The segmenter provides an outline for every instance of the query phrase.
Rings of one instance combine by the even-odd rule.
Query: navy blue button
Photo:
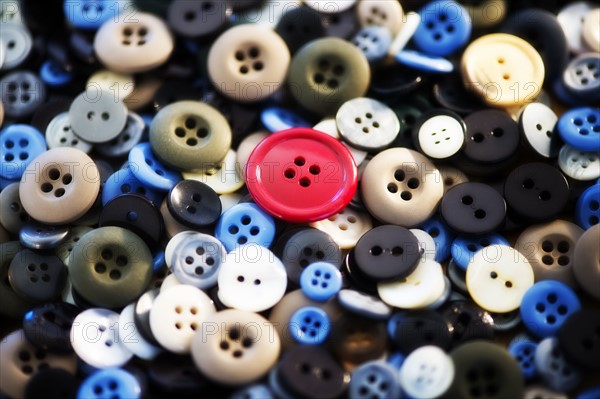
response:
[[[568,111],[563,114],[558,121],[557,126],[558,131],[561,137],[566,143],[579,150],[584,151],[600,151],[600,108],[586,107],[579,107]]]
[[[142,393],[141,386],[135,377],[130,373],[121,369],[103,369],[91,375],[83,381],[77,394],[78,399],[122,398],[133,399],[141,398]]]
[[[399,352],[395,352],[388,356],[388,357],[386,361],[391,365],[397,370],[400,370],[406,358],[406,356]]]
[[[239,245],[250,243],[257,244],[268,248],[271,244],[275,235],[275,223],[272,217],[265,212],[257,205],[253,203],[241,203],[232,207],[223,213],[220,218],[215,229],[215,235],[223,244],[228,251],[231,251]]]
[[[520,307],[521,319],[529,331],[533,334],[540,337],[546,337],[555,336],[568,317],[582,307],[576,294],[570,287],[563,283],[556,280],[544,280],[538,282],[528,289],[523,298]]]
[[[240,390],[233,393],[230,399],[275,399],[274,395],[268,387],[268,386],[261,384],[254,384],[246,387]]]
[[[324,302],[335,296],[340,290],[342,286],[342,277],[338,268],[330,263],[322,262],[315,262],[305,268],[300,277],[300,285],[302,290],[306,297],[315,301]]]
[[[312,127],[309,123],[291,111],[278,107],[266,107],[261,114],[261,120],[264,126],[271,132],[276,132],[296,127]]]
[[[292,338],[301,344],[318,345],[324,342],[328,335],[331,327],[330,321],[327,313],[320,308],[313,306],[306,306],[296,311],[289,320],[289,331]]]
[[[46,143],[43,135],[36,129],[30,125],[20,124],[14,124],[0,131],[0,145],[2,161],[0,171],[0,175],[4,178],[12,180],[20,178],[23,173],[31,161],[46,150]]]
[[[43,82],[50,86],[56,87],[65,85],[71,81],[73,77],[72,73],[63,69],[60,65],[53,60],[48,60],[42,64],[40,71],[40,76]]]
[[[112,174],[106,181],[102,190],[102,204],[105,205],[112,199],[118,195],[132,193],[144,196],[155,204],[160,204],[162,200],[162,194],[155,190],[148,187],[138,180],[128,167],[125,167]]]
[[[155,253],[152,264],[154,273],[155,275],[158,274],[162,273],[165,269],[167,267],[165,257],[165,253],[163,250],[159,250],[159,251]]]
[[[439,216],[434,216],[422,224],[420,228],[429,234],[434,240],[436,248],[436,252],[435,261],[439,263],[443,262],[450,256],[451,250],[451,245],[454,237],[447,225],[441,220]]]
[[[586,189],[578,199],[575,210],[575,219],[577,224],[581,227],[586,230],[599,223],[600,219],[600,181]]]
[[[406,50],[399,51],[395,56],[396,61],[406,66],[426,72],[433,73],[449,73],[453,72],[454,68],[453,64],[448,60],[442,57],[435,56],[412,50]]]
[[[471,32],[471,21],[468,13],[461,5],[454,1],[438,0],[429,3],[419,11],[421,17],[421,21],[413,37],[414,43],[423,51],[427,53],[440,56],[444,56],[452,54],[464,45],[469,39]]]
[[[577,397],[577,399],[599,399],[600,397],[600,386],[596,386],[588,389],[580,393]]]
[[[128,159],[130,169],[139,181],[154,189],[167,191],[171,189],[177,182],[181,180],[181,176],[179,173],[169,170],[158,161],[152,152],[150,143],[145,142],[135,145],[131,150]]]
[[[117,0],[85,0],[77,1],[65,0],[64,5],[64,13],[69,23],[77,28],[92,30],[98,28],[106,21],[114,17],[116,19],[121,11],[129,9],[129,13],[134,12],[133,5],[128,2]]]
[[[458,237],[453,241],[451,249],[452,258],[457,266],[466,271],[468,264],[472,259],[474,254],[481,249],[490,245],[499,244],[510,246],[510,243],[502,236],[498,234],[490,234],[479,237]]]
[[[515,341],[509,345],[508,350],[513,357],[517,360],[521,369],[523,376],[526,380],[530,380],[536,376],[537,372],[534,359],[536,348],[537,350],[537,343],[527,340],[523,341]]]
[[[398,378],[398,371],[391,365],[382,361],[373,361],[362,364],[351,372],[351,381],[349,387],[349,397],[359,399],[377,399],[398,398],[401,394],[401,389]]]
[[[387,28],[379,26],[371,25],[372,26],[367,26],[358,31],[350,41],[361,50],[369,62],[375,62],[381,60],[387,55],[387,51],[392,41],[392,34]]]

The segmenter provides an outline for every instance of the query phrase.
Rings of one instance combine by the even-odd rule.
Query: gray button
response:
[[[76,136],[71,127],[71,124],[68,112],[64,112],[57,115],[51,120],[46,129],[45,135],[47,144],[49,149],[60,147],[69,147],[76,148],[88,154],[92,148],[91,144]]]
[[[140,142],[145,128],[145,122],[139,115],[133,112],[129,112],[127,116],[126,124],[123,130],[118,135],[118,136],[107,142],[96,146],[96,150],[102,155],[108,157],[118,157],[128,154],[133,147]]]
[[[570,61],[563,73],[563,82],[566,88],[579,97],[590,99],[600,99],[600,54],[590,52],[582,54]]]
[[[98,90],[92,87],[79,95],[73,102],[69,110],[69,115],[71,122],[71,126],[77,136],[91,143],[104,143],[113,139],[118,136],[125,126],[127,118],[127,108],[122,102],[115,98],[114,94],[108,91]]]
[[[4,111],[7,117],[20,118],[30,115],[43,103],[46,95],[46,89],[44,84],[37,76],[30,72],[23,71],[19,71],[8,74],[0,81],[0,90],[4,107]]]
[[[570,51],[577,54],[587,51],[587,47],[583,41],[582,35],[583,27],[583,21],[588,12],[598,6],[588,1],[579,1],[569,4],[561,9],[557,16],[558,21],[564,32],[567,40],[567,44]]]
[[[20,242],[26,247],[33,249],[46,249],[55,248],[67,239],[70,231],[69,226],[53,226],[45,225],[35,222],[29,222],[22,227],[19,234]]]
[[[204,289],[214,286],[217,282],[219,269],[227,253],[222,243],[218,240],[210,235],[199,233],[195,233],[185,237],[174,249],[174,260],[172,266],[173,273],[180,282]]]
[[[380,320],[385,320],[390,317],[392,310],[391,308],[376,297],[357,291],[349,289],[343,289],[338,294],[338,299],[341,306],[350,311],[365,317]]]
[[[8,184],[0,193],[0,224],[7,230],[13,234],[17,234],[25,222],[30,221],[30,217],[23,207],[20,200],[19,193],[19,182]]]
[[[351,41],[363,52],[369,62],[377,61],[385,57],[387,54],[388,49],[392,41],[392,35],[387,28],[378,26],[368,26],[363,28],[355,34]]]
[[[19,66],[28,56],[32,48],[32,39],[31,35],[24,25],[13,23],[3,23],[2,30],[2,34],[0,38],[3,44],[3,49],[5,50],[4,61],[2,65],[2,69],[5,70],[11,69]]]

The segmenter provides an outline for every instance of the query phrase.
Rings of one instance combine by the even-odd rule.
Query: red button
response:
[[[358,178],[357,168],[349,150],[336,139],[310,128],[295,128],[275,133],[264,139],[253,151],[246,166],[246,184],[253,199],[266,211],[277,217],[291,222],[302,223],[317,221],[328,218],[341,210],[349,203],[357,188]]]

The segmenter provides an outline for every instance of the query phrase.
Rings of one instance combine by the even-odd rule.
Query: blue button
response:
[[[230,399],[275,399],[275,397],[271,391],[266,385],[260,384],[254,384],[246,387],[235,392],[230,396]]]
[[[406,358],[406,356],[399,352],[394,352],[388,356],[387,361],[389,364],[393,366],[396,370],[400,370]]]
[[[302,290],[306,297],[315,301],[324,302],[336,295],[340,290],[342,286],[342,277],[339,269],[330,263],[322,262],[314,262],[304,269],[300,277],[300,285]]]
[[[600,399],[600,386],[596,386],[588,389],[580,393],[577,397],[577,399]]]
[[[402,395],[398,377],[398,371],[391,365],[383,361],[372,361],[363,364],[352,371],[349,387],[349,397],[355,399],[383,399],[398,398]]]
[[[540,337],[546,337],[555,336],[568,317],[582,307],[577,296],[573,290],[565,284],[556,280],[544,280],[538,282],[528,289],[523,297],[520,308],[521,318],[528,330],[533,334]]]
[[[152,263],[154,275],[158,274],[162,272],[167,268],[165,256],[165,252],[162,250],[158,250],[155,254],[153,258],[153,263]]]
[[[577,202],[575,210],[575,219],[577,224],[581,227],[586,230],[600,222],[600,182],[598,182],[589,187],[582,193]]]
[[[46,143],[43,135],[36,129],[30,125],[20,124],[14,124],[0,131],[0,147],[2,163],[0,169],[0,176],[10,180],[19,179],[31,161],[46,150]]]
[[[402,312],[398,312],[400,313],[394,313],[388,320],[387,325],[387,329],[388,337],[391,339],[395,339],[396,335],[396,331],[398,326],[406,317],[406,313]]]
[[[450,230],[446,225],[438,216],[434,216],[422,224],[420,228],[429,234],[434,240],[436,248],[436,252],[435,261],[439,263],[443,262],[450,256],[451,250],[451,244],[454,239],[454,237]]]
[[[57,63],[53,60],[46,60],[42,65],[40,71],[40,76],[43,82],[50,86],[56,87],[65,85],[71,81],[73,77],[72,73],[65,70]]]
[[[307,306],[301,308],[294,313],[290,319],[289,324],[289,329],[291,337],[298,342],[302,344],[314,345],[318,345],[324,342],[328,335],[331,327],[329,318],[326,312],[320,308],[313,306]]]
[[[581,383],[582,377],[582,373],[565,359],[564,355],[558,344],[558,338],[546,338],[539,343],[535,355],[535,362],[539,377],[546,386],[554,390],[565,392],[575,389]]]
[[[128,2],[120,0],[78,0],[80,1],[65,0],[64,5],[64,13],[69,23],[75,27],[83,29],[97,29],[106,21],[114,17],[115,18],[124,10],[130,10],[129,13],[133,18],[133,5]]]
[[[453,241],[451,249],[452,258],[454,261],[461,269],[466,271],[468,265],[476,252],[483,248],[494,244],[498,244],[510,246],[510,243],[502,236],[498,234],[491,234],[480,237],[458,237]]]
[[[146,197],[159,207],[162,201],[162,193],[148,187],[138,180],[128,167],[124,167],[113,174],[107,179],[102,190],[102,204],[104,205],[113,198],[119,195],[131,193],[138,194]]]
[[[350,41],[361,50],[369,62],[374,62],[382,59],[386,57],[388,49],[390,46],[393,38],[391,32],[385,27],[371,25],[360,29]]]
[[[507,349],[514,359],[516,359],[521,369],[523,375],[525,379],[529,380],[535,377],[537,373],[534,358],[537,347],[537,343],[528,340],[511,343]]]
[[[169,191],[174,185],[182,179],[179,173],[169,170],[158,161],[152,152],[150,143],[144,142],[136,145],[131,149],[128,157],[129,167],[138,180],[150,187],[159,190]]]
[[[471,21],[468,12],[461,5],[454,1],[440,0],[429,3],[420,10],[421,21],[413,36],[413,40],[417,47],[428,54],[443,56],[450,55],[463,46],[469,39],[471,32]]]
[[[600,108],[580,107],[568,111],[563,114],[558,121],[557,128],[560,135],[564,142],[581,151],[600,151]]]
[[[223,213],[220,218],[215,229],[215,235],[217,239],[223,243],[227,251],[231,251],[239,245],[251,243],[257,244],[267,248],[271,245],[275,234],[275,223],[272,217],[261,209],[259,206],[253,203],[240,203],[232,207]]]
[[[271,132],[276,132],[296,127],[312,127],[309,123],[291,111],[278,107],[266,107],[261,114],[261,120],[264,126]]]
[[[444,58],[412,50],[402,50],[395,55],[396,61],[411,68],[431,73],[451,73],[454,69],[453,64],[448,60]]]
[[[136,399],[141,397],[142,392],[140,384],[136,378],[130,373],[121,369],[104,369],[94,373],[85,379],[81,385],[77,394],[77,399],[123,398],[132,399]]]

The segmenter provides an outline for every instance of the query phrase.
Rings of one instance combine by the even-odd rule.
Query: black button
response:
[[[71,287],[71,294],[73,298],[73,300],[76,306],[83,310],[84,310],[97,307],[96,305],[86,299],[78,292],[73,288],[75,287]]]
[[[321,13],[321,17],[326,29],[326,36],[342,38],[348,38],[356,32],[358,28],[358,23],[356,15],[356,11],[353,7],[349,9],[338,13],[329,14]]]
[[[449,348],[451,344],[451,337],[449,327],[443,318],[438,313],[428,310],[406,313],[401,316],[393,318],[396,324],[394,329],[395,333],[392,339],[395,347],[403,354],[407,355],[416,349],[422,346],[431,345],[437,346],[445,350]]]
[[[376,321],[350,313],[346,313],[339,319],[332,323],[331,331],[329,340],[332,351],[340,361],[356,364],[380,358],[387,349],[388,340],[385,323]]]
[[[25,249],[16,254],[11,263],[8,272],[8,277],[11,285],[16,293],[23,298],[29,301],[36,302],[48,302],[57,299],[61,294],[67,279],[67,270],[63,262],[55,255],[45,255],[33,251],[29,249]]]
[[[372,79],[369,91],[371,96],[380,99],[395,98],[409,94],[415,91],[425,83],[425,79],[422,73],[416,69],[408,68],[398,64],[394,64],[387,66],[379,67],[372,72]]]
[[[174,32],[188,38],[199,38],[217,34],[225,28],[228,24],[228,16],[231,12],[231,9],[226,2],[220,2],[209,0],[192,1],[184,0],[174,0],[169,6],[167,13],[167,20],[168,24]]]
[[[42,305],[35,308],[26,313],[24,317],[23,324],[24,334],[31,343],[38,347],[51,351],[65,353],[72,352],[72,347],[70,339],[71,328],[74,320],[80,311],[77,307],[71,304],[63,302],[55,302]]]
[[[163,229],[163,224],[162,217],[159,210],[150,200],[143,196],[135,194],[124,194],[111,199],[104,207],[101,212],[99,220],[99,227],[110,226],[116,226],[128,229],[135,233],[147,243],[150,248],[153,248],[159,241],[162,235]]]
[[[259,117],[261,111],[260,107],[249,104],[239,104],[231,101],[219,94],[214,93],[210,93],[205,96],[203,100],[220,111],[229,123],[232,134],[232,148],[236,148],[242,140],[256,128]]]
[[[560,347],[566,358],[574,364],[591,371],[600,371],[600,310],[596,309],[582,309],[570,315],[558,332],[558,342]]]
[[[528,163],[513,170],[506,179],[504,186],[504,192],[505,198],[509,207],[521,216],[530,220],[541,221],[551,219],[558,215],[564,208],[567,203],[569,195],[569,186],[567,181],[563,175],[555,168],[546,164],[540,163]]]
[[[80,383],[71,373],[61,368],[50,368],[38,371],[28,380],[24,393],[24,399],[52,398],[53,399],[76,399],[78,388]]]
[[[519,132],[517,123],[504,111],[487,109],[472,113],[464,119],[467,129],[466,142],[463,151],[464,156],[472,161],[487,164],[497,163],[508,159],[517,151],[519,143]]]
[[[136,302],[134,310],[134,323],[141,336],[150,343],[156,346],[160,346],[153,334],[150,325],[150,313],[154,301],[161,291],[157,288],[155,289],[149,290],[140,296]]]
[[[171,353],[165,352],[155,357],[148,365],[147,372],[151,386],[159,391],[169,395],[196,395],[205,392],[209,385],[207,380],[198,370],[190,356],[182,356]]]
[[[285,353],[277,366],[277,373],[278,379],[286,391],[290,392],[293,397],[310,398],[335,398],[340,396],[346,388],[346,378],[344,369],[340,365],[329,353],[324,347],[318,346],[298,346]]]
[[[450,329],[452,336],[452,340],[455,346],[471,340],[494,340],[494,323],[491,315],[486,311],[471,302],[464,300],[458,300],[452,302],[443,310],[442,314]]]
[[[366,277],[356,265],[354,257],[354,249],[351,249],[346,256],[344,260],[344,266],[343,270],[344,274],[347,278],[348,282],[354,287],[361,291],[373,294],[377,294],[377,283],[374,281]]]
[[[471,235],[487,234],[495,231],[500,228],[504,221],[506,213],[506,204],[503,198],[494,188],[482,183],[467,182],[458,185],[450,189],[443,197],[441,204],[441,214],[448,226],[458,234]]]
[[[97,62],[96,56],[94,50],[94,40],[95,32],[93,31],[91,32],[79,30],[73,30],[69,39],[69,45],[74,55],[81,61],[87,64],[91,65]]]
[[[226,0],[225,2],[231,7],[234,12],[236,12],[246,10],[253,8],[257,8],[261,6],[264,2],[264,0]]]
[[[31,120],[31,125],[37,129],[40,132],[44,134],[48,125],[53,118],[57,115],[64,112],[68,112],[72,100],[65,98],[56,98],[45,103],[36,108]]]
[[[201,182],[193,180],[182,180],[171,189],[167,197],[167,204],[170,214],[179,222],[193,229],[197,229],[212,225],[220,218],[222,206],[219,197],[211,187]]]
[[[21,319],[26,312],[31,309],[34,305],[17,295],[11,286],[8,277],[8,273],[11,262],[14,258],[23,248],[19,241],[9,241],[0,244],[0,315],[13,319]]]
[[[325,30],[322,19],[318,12],[305,6],[291,9],[283,15],[276,26],[275,30],[282,38],[286,43],[292,55],[305,44],[310,41],[323,37],[325,34]]]
[[[434,98],[441,106],[463,115],[470,114],[485,107],[479,98],[473,92],[466,89],[461,78],[458,74],[452,74],[447,76],[442,77],[433,87]]]
[[[385,225],[371,229],[360,238],[354,249],[354,258],[357,268],[369,279],[376,282],[402,279],[412,273],[415,269],[421,256],[421,249],[418,241],[414,234],[404,227],[392,225]]]

